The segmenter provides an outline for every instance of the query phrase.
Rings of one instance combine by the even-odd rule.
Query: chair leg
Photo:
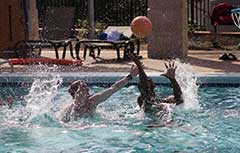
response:
[[[63,49],[62,59],[65,59],[66,52],[67,44],[64,44]]]
[[[99,58],[101,51],[101,47],[96,48],[98,49],[98,53],[97,55]]]
[[[80,49],[80,43],[78,43],[80,42],[76,43],[75,47],[76,57],[79,61],[80,59],[79,55]]]
[[[117,56],[117,60],[120,60],[120,48],[118,47],[116,47]]]
[[[124,48],[124,52],[123,57],[125,59],[127,59],[128,46],[128,44],[125,44]]]
[[[90,47],[89,50],[89,56],[93,57],[95,59],[96,58],[95,55],[94,47]]]
[[[83,57],[85,61],[86,59],[86,55],[88,47],[86,45],[84,48]]]
[[[42,48],[40,46],[39,50],[38,55],[41,56]]]
[[[127,51],[127,48],[124,48],[123,58],[126,59],[127,59],[127,53],[126,55]]]
[[[55,44],[54,46],[55,54],[56,55],[56,59],[59,59],[58,48]]]
[[[69,43],[70,54],[73,59],[75,59],[74,55],[73,54],[73,46],[71,40]]]
[[[32,59],[33,55],[33,50],[35,49],[31,48],[30,47],[29,54],[29,55]]]

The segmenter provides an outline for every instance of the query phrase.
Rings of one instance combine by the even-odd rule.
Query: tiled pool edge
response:
[[[85,80],[90,84],[106,84],[113,83],[117,80],[127,75],[127,73],[118,72],[108,73],[110,72],[102,73],[75,73],[77,72],[70,73],[66,73],[63,72],[59,73],[40,73],[36,74],[32,73],[31,74],[27,73],[4,73],[0,74],[0,86],[3,86],[9,84],[13,84],[11,85],[18,84],[31,83],[33,82],[35,78],[42,78],[52,76],[59,76],[63,79],[64,83],[68,84],[72,82],[74,80]],[[240,73],[233,73],[229,74],[196,74],[198,84],[202,86],[227,86],[239,87],[240,85]],[[161,77],[159,73],[154,73],[150,72],[152,73],[147,73],[153,80],[156,84],[164,84],[168,85],[170,83],[168,79]],[[138,77],[130,82],[132,84],[136,84],[138,81]]]

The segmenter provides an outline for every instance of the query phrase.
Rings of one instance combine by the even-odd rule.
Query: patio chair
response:
[[[83,58],[86,59],[87,50],[89,49],[89,55],[95,58],[95,49],[99,50],[97,55],[100,56],[101,50],[104,49],[115,49],[117,54],[117,59],[120,60],[120,49],[123,48],[124,50],[124,58],[126,58],[126,50],[130,48],[133,52],[135,49],[135,45],[137,45],[137,55],[139,55],[140,49],[140,40],[136,38],[134,38],[133,34],[129,26],[108,26],[106,30],[105,29],[104,34],[108,34],[111,32],[116,31],[122,34],[119,40],[112,40],[92,39],[85,39],[79,40],[77,44],[76,45],[76,53],[78,57],[79,55],[80,45],[83,44],[84,46]]]
[[[37,40],[33,40],[21,41],[17,43],[15,47],[15,51],[16,57],[21,57],[21,49],[20,51],[17,49],[21,48],[28,51],[29,52],[29,56],[32,57],[33,55],[33,50],[38,49],[39,49],[39,55],[41,55],[41,52],[43,48],[54,48],[55,52],[56,58],[59,59],[59,54],[58,52],[59,48],[63,47],[63,51],[62,58],[63,60],[65,58],[67,46],[68,48],[69,46],[71,57],[74,58],[73,51],[72,41],[74,38],[72,29],[74,24],[74,18],[75,8],[71,7],[48,7],[45,12],[42,30],[40,34],[41,39]],[[27,55],[22,55],[25,56]]]

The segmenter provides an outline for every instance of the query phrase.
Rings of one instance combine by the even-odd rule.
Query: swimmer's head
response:
[[[87,83],[84,81],[79,80],[74,82],[70,85],[70,86],[69,90],[68,90],[71,96],[74,98],[76,94],[84,96],[89,96],[89,89]]]

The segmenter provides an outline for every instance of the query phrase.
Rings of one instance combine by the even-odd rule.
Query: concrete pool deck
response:
[[[240,55],[240,51],[236,50],[236,51],[209,50],[208,50],[189,50],[187,59],[181,59],[181,62],[190,64],[194,72],[200,74],[217,74],[236,73],[240,73]],[[86,60],[84,61],[82,66],[60,66],[58,70],[62,72],[128,72],[133,62],[129,60],[124,60],[116,61],[116,51],[112,50],[102,50],[100,57],[95,60],[88,56]],[[144,64],[146,72],[162,72],[165,70],[164,63],[166,60],[153,59],[147,58],[147,50],[142,50],[139,54],[143,57],[141,60]],[[235,61],[222,61],[217,58],[224,53],[230,53],[230,52],[236,55],[239,59],[239,60]],[[25,72],[32,71],[32,66],[26,65],[14,65],[14,72]],[[2,73],[11,71],[10,65],[6,63],[0,65],[0,69]],[[54,51],[42,51],[42,56],[47,57],[55,58],[55,54]],[[67,52],[66,59],[71,59],[69,52]],[[0,62],[5,60],[4,59],[0,59]],[[82,58],[82,50],[80,54]],[[121,57],[123,56],[121,53]],[[61,56],[61,51],[60,54]]]

